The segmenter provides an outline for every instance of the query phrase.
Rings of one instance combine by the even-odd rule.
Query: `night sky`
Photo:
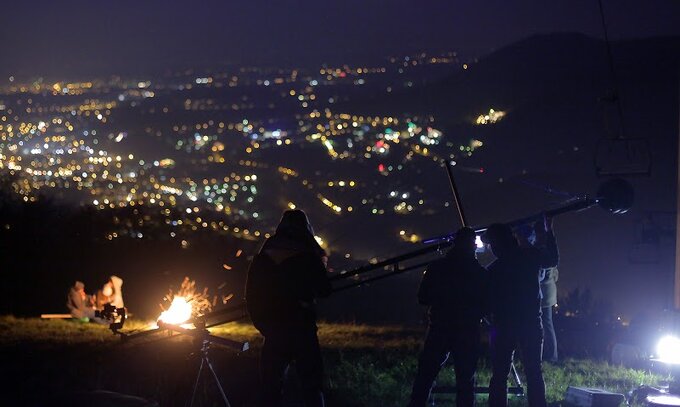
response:
[[[41,0],[5,2],[0,13],[0,74],[21,76],[42,75],[49,77],[119,73],[137,74],[172,67],[196,67],[220,64],[269,64],[281,66],[317,66],[322,62],[337,63],[363,62],[396,53],[426,50],[457,50],[469,55],[480,55],[536,33],[571,31],[602,38],[598,1],[592,0],[520,1],[460,1],[440,0],[415,2],[402,0],[302,1],[124,1],[110,2]],[[604,5],[611,38],[631,38],[680,34],[680,2],[676,0],[624,1],[605,0]]]

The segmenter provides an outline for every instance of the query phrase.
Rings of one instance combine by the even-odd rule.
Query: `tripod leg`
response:
[[[516,387],[522,387],[522,384],[513,361],[511,364],[511,372],[516,385],[518,386]]]
[[[218,377],[211,364],[209,360],[208,360],[206,356],[204,359],[210,371],[219,390],[226,407],[231,407],[226,395],[221,385]]]
[[[192,407],[200,380],[205,360],[206,359],[201,359],[201,363],[198,372],[194,386],[189,407]]]

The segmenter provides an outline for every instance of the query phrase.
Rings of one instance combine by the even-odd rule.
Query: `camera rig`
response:
[[[109,322],[109,328],[113,333],[118,335],[125,336],[125,334],[120,331],[124,326],[127,317],[125,308],[118,308],[111,304],[105,304],[102,310],[95,310],[95,317],[102,319]]]

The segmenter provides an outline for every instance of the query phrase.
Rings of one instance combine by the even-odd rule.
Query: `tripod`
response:
[[[218,377],[209,359],[209,352],[210,344],[213,342],[239,352],[243,352],[249,349],[249,342],[240,342],[212,335],[207,331],[204,320],[195,323],[197,329],[187,329],[176,325],[159,322],[159,328],[177,332],[181,334],[187,335],[192,337],[196,340],[200,340],[201,346],[200,350],[201,354],[201,363],[198,371],[191,398],[189,403],[189,407],[193,406],[194,401],[203,370],[205,366],[209,369],[226,407],[231,407],[224,390],[221,385]]]
[[[517,371],[513,359],[510,365],[510,375],[515,385],[507,387],[507,394],[521,397],[525,395],[525,392],[519,375]],[[435,403],[435,394],[447,394],[456,393],[456,386],[444,385],[435,385],[431,390],[431,402],[433,406]],[[489,394],[490,389],[489,386],[475,386],[473,390],[474,394]],[[486,317],[482,319],[484,326],[489,327],[492,325]]]
[[[513,361],[511,364],[511,371],[510,373],[515,385],[507,388],[508,395],[509,394],[520,397],[525,395],[521,380],[518,374]],[[435,385],[431,390],[431,402],[433,406],[435,403],[435,394],[451,394],[456,393],[456,386],[444,385]],[[489,386],[474,386],[474,394],[489,394]]]
[[[221,385],[218,377],[210,362],[208,353],[210,345],[210,341],[206,339],[203,339],[200,351],[201,353],[201,363],[198,371],[191,398],[189,405],[189,407],[192,407],[194,402],[195,396],[201,379],[201,375],[203,371],[204,366],[208,366],[207,367],[211,373],[215,383],[220,393],[226,407],[231,407],[227,397]]]

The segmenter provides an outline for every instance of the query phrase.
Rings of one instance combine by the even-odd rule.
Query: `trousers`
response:
[[[543,347],[542,359],[551,362],[558,362],[557,341],[556,334],[553,322],[553,318],[552,307],[542,307],[542,314],[541,318],[542,320],[544,340]]]
[[[324,399],[322,391],[323,363],[315,325],[310,326],[292,329],[283,327],[267,330],[265,334],[265,341],[261,352],[260,369],[262,392],[261,405],[265,407],[277,407],[281,405],[282,388],[285,374],[291,362],[295,361],[296,371],[301,385],[304,402],[306,407],[324,407]]]
[[[493,326],[491,334],[491,353],[492,375],[489,388],[489,407],[507,407],[507,384],[515,349],[519,349],[526,376],[528,403],[530,407],[546,407],[545,388],[542,372],[541,362],[543,335],[543,329],[539,316],[528,321],[513,321],[500,323]]]
[[[474,377],[478,359],[480,346],[479,341],[480,336],[479,324],[461,327],[457,326],[431,326],[428,330],[423,350],[420,356],[417,373],[414,382],[409,407],[420,407],[425,406],[429,397],[433,383],[439,372],[450,356],[453,356],[453,361],[456,380],[456,407],[470,407],[474,405],[474,388],[475,382]]]

